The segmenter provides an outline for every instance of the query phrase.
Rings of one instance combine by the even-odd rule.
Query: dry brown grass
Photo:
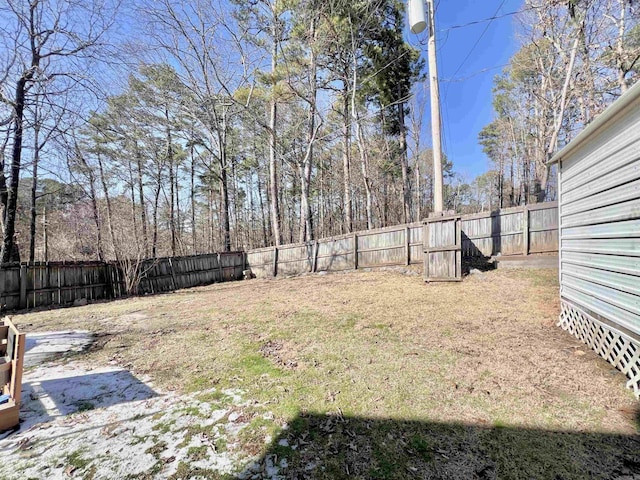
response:
[[[552,431],[575,432],[569,451],[584,450],[578,433],[596,433],[637,442],[634,418],[637,404],[624,387],[624,377],[572,337],[555,326],[558,314],[557,271],[497,271],[471,276],[462,283],[425,285],[419,278],[392,272],[365,272],[224,284],[152,297],[137,298],[70,309],[31,313],[14,318],[28,330],[90,329],[102,335],[102,347],[88,354],[88,360],[98,363],[114,360],[138,373],[148,373],[164,388],[196,391],[216,385],[240,389],[276,415],[278,422],[291,422],[311,414],[385,422],[384,432],[366,440],[355,434],[358,458],[367,458],[368,470],[356,461],[349,470],[349,456],[343,457],[336,469],[309,478],[339,478],[338,470],[351,478],[402,478],[432,469],[418,478],[446,478],[441,456],[469,467],[478,478],[500,477],[500,471],[510,472],[494,441],[482,440],[485,431],[533,432]],[[465,439],[458,448],[470,458],[439,454],[432,437],[422,441],[418,425],[467,425],[480,430],[470,432],[464,428],[456,434]],[[375,447],[388,433],[388,422],[412,422],[397,435],[404,454]],[[302,468],[326,446],[320,443],[290,453],[292,472]],[[538,476],[530,469],[531,478],[579,478],[580,462],[557,477]],[[536,453],[534,461],[550,462],[555,448],[549,445],[549,452]],[[621,461],[589,468],[610,472]],[[487,457],[494,463],[488,473],[479,459]],[[509,446],[526,449],[527,441],[518,439]],[[387,467],[383,460],[390,454],[399,458]]]

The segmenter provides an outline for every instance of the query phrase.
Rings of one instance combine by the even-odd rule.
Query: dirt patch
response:
[[[270,340],[264,344],[259,348],[259,352],[266,358],[270,359],[277,365],[285,368],[294,369],[298,367],[298,362],[290,358],[286,358],[288,353],[286,349],[283,341],[277,341]]]

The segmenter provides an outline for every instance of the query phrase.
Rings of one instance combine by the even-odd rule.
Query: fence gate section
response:
[[[462,281],[461,225],[462,221],[460,216],[449,216],[425,219],[423,236],[424,242],[424,278],[426,282]]]

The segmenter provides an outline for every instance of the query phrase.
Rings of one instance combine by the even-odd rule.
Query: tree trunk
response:
[[[152,252],[152,258],[157,258],[158,234],[158,216],[159,202],[161,189],[162,175],[161,168],[158,168],[158,176],[157,183],[155,191],[154,199],[154,203],[152,215],[153,227]]]
[[[20,174],[22,152],[24,115],[26,86],[33,73],[29,73],[18,80],[15,93],[14,120],[12,153],[11,176],[9,187],[7,205],[5,210],[3,242],[0,258],[0,264],[15,261],[20,261],[19,251],[15,243],[15,225]]]
[[[624,94],[629,88],[626,78],[628,71],[625,67],[624,59],[624,42],[625,34],[626,0],[619,0],[621,16],[619,25],[618,26],[618,35],[616,48],[618,57],[618,64],[617,79],[622,94]]]
[[[144,252],[144,245],[141,249],[138,231],[138,226],[136,209],[135,186],[132,163],[128,160],[129,174],[129,185],[131,206],[131,219],[133,226],[134,234],[134,238],[136,249],[140,252]]]
[[[175,225],[176,233],[177,253],[183,256],[184,252],[182,237],[182,223],[180,207],[180,193],[179,174],[180,170],[179,165],[176,165],[174,174],[174,178],[175,202]]]
[[[249,221],[250,223],[248,237],[248,241],[246,245],[245,244],[245,249],[255,248],[256,242],[255,243],[256,220],[256,209],[254,196],[253,173],[250,169],[247,173],[247,192],[249,196]]]
[[[14,102],[14,120],[12,152],[11,177],[4,215],[4,229],[2,247],[0,254],[0,264],[12,261],[20,261],[20,253],[15,241],[15,223],[17,211],[17,205],[23,142],[24,113],[27,84],[32,80],[33,76],[39,67],[41,58],[38,45],[35,36],[34,25],[37,2],[29,4],[30,25],[28,33],[31,41],[31,64],[29,69],[23,73],[16,83]]]
[[[410,183],[408,167],[408,159],[407,136],[405,124],[405,108],[404,103],[398,103],[398,119],[400,131],[400,149],[401,171],[402,179],[403,201],[403,223],[409,223],[411,216],[411,204]]]
[[[10,135],[7,131],[7,134],[2,145],[0,147],[0,221],[2,228],[2,233],[4,230],[4,226],[5,216],[8,200],[8,193],[6,177],[5,172],[5,154],[6,148],[10,139]]]
[[[265,210],[263,196],[262,191],[263,187],[261,183],[259,169],[257,172],[257,179],[258,197],[260,206],[261,218],[262,231],[263,239],[262,246],[267,246],[269,242],[268,235],[268,227],[267,223],[268,219],[268,215],[266,215]]]
[[[43,235],[43,260],[46,264],[49,258],[48,255],[48,237],[47,226],[48,228],[47,220],[46,203],[43,207],[42,223]],[[102,261],[102,259],[99,260]]]
[[[319,222],[319,237],[324,237],[326,233],[326,228],[325,221],[326,223],[325,206],[325,170],[324,165],[320,165],[320,180],[318,200]]]
[[[167,125],[166,130],[167,152],[167,159],[169,166],[170,199],[170,219],[169,217],[171,240],[171,254],[174,258],[176,255],[176,235],[175,216],[174,201],[175,197],[174,180],[174,161],[172,139],[170,126]],[[169,113],[167,109],[165,109],[165,118],[168,125],[169,121]]]
[[[369,159],[364,137],[362,133],[362,128],[354,99],[352,103],[352,115],[354,122],[356,133],[356,137],[361,163],[361,168],[365,190],[365,204],[367,224],[367,229],[374,229],[371,179],[369,173]]]
[[[309,162],[305,162],[305,166],[299,166],[299,174],[301,182],[300,207],[301,214],[300,225],[300,236],[299,240],[301,243],[313,240],[314,235],[313,232],[312,213],[309,198],[309,189],[311,168]]]
[[[388,215],[389,211],[388,194],[388,176],[387,172],[383,172],[383,195],[382,218],[382,226],[383,228],[388,226]]]
[[[36,227],[37,215],[36,208],[38,179],[38,171],[40,147],[39,142],[40,125],[38,115],[38,109],[36,104],[34,119],[34,129],[33,127],[34,141],[33,145],[34,147],[32,173],[31,198],[30,221],[30,236],[29,259],[29,263],[34,263],[35,259]]]
[[[112,221],[113,220],[112,211],[111,199],[109,195],[108,188],[106,181],[101,155],[97,155],[99,169],[99,173],[107,208],[107,224],[108,230],[112,244],[115,258],[119,262],[120,260],[119,250],[116,239]]]
[[[98,206],[97,201],[97,196],[95,183],[96,181],[93,171],[88,165],[78,148],[76,146],[76,152],[83,165],[89,180],[90,196],[93,218],[94,223],[96,227],[96,238],[98,261],[105,261],[105,258],[103,244],[102,231]],[[46,212],[46,206],[45,208],[45,214]]]
[[[213,192],[213,188],[211,184],[209,184],[208,189],[208,209],[207,222],[208,230],[207,234],[208,242],[208,253],[212,253],[214,250],[214,211],[213,204],[214,206]]]
[[[149,244],[148,237],[146,203],[144,193],[144,187],[141,156],[137,144],[136,145],[136,153],[137,175],[138,193],[140,201],[141,216],[144,250],[145,256],[149,257]]]
[[[280,215],[279,196],[277,176],[276,153],[275,149],[276,139],[276,121],[277,109],[276,102],[272,99],[270,108],[271,114],[269,140],[269,165],[270,213],[273,241],[275,245],[280,245],[282,241],[280,225]]]
[[[419,222],[422,214],[421,207],[421,175],[419,162],[419,158],[417,155],[414,168],[415,170],[415,206],[414,204],[415,214],[414,221]]]
[[[277,12],[278,4],[277,0],[273,0],[272,9],[273,18],[272,29],[271,69],[273,85],[271,89],[271,95],[269,108],[270,112],[269,133],[269,169],[270,191],[270,204],[271,220],[273,236],[273,242],[276,246],[282,244],[282,237],[280,223],[280,212],[278,182],[278,176],[276,160],[277,136],[277,110],[275,77],[278,61],[279,32],[278,23],[278,16]]]
[[[351,192],[350,165],[350,148],[351,132],[349,110],[349,93],[346,81],[343,92],[343,124],[342,128],[343,140],[343,150],[342,154],[343,160],[343,191],[344,197],[343,202],[344,214],[343,233],[351,233],[353,226],[353,218]]]
[[[577,37],[573,44],[569,61],[565,75],[565,79],[561,94],[559,110],[554,121],[554,128],[548,145],[546,159],[549,160],[557,148],[558,140],[564,117],[565,109],[567,105],[567,99],[570,80],[573,70],[577,51],[580,39]],[[537,164],[535,167],[536,172],[535,193],[538,202],[544,202],[545,198],[548,179],[548,169],[546,164]]]
[[[223,248],[225,252],[231,251],[230,227],[229,208],[228,180],[227,175],[227,171],[225,167],[221,167],[220,181],[221,197],[222,230],[223,240]]]
[[[191,167],[190,174],[191,216],[192,240],[192,253],[197,255],[198,251],[197,246],[197,235],[195,215],[196,205],[195,196],[196,198],[195,185],[195,174],[196,166],[194,152],[194,147],[193,143],[190,147]]]
[[[310,188],[316,130],[317,92],[317,56],[315,48],[316,34],[316,19],[314,16],[311,21],[309,32],[309,36],[311,44],[309,51],[310,101],[308,119],[308,126],[307,139],[308,143],[307,152],[303,166],[300,170],[301,186],[301,207],[300,242],[310,241],[314,238],[312,213],[310,201]]]
[[[583,80],[586,84],[586,88],[580,96],[581,100],[586,101],[586,107],[583,120],[585,125],[591,122],[593,116],[597,110],[597,107],[595,99],[596,87],[595,81],[591,65],[590,52],[590,48],[587,43],[586,34],[586,13],[584,18],[582,20],[579,27],[579,38],[582,49],[582,60]]]
[[[514,159],[512,158],[510,166],[510,189],[509,200],[510,202],[509,207],[511,207],[515,206],[515,184],[514,163]]]

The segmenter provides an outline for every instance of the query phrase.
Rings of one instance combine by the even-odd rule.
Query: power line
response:
[[[487,23],[484,29],[474,44],[451,77],[455,78],[458,73],[469,59],[474,51],[477,47],[484,36],[486,34],[494,19],[498,17],[500,11],[504,6],[507,0],[502,0],[501,4],[495,12],[493,16],[489,18]],[[453,143],[450,141],[449,130],[449,118],[446,100],[448,96],[448,84],[444,94],[445,100],[442,104],[441,109],[441,115],[444,120],[445,126],[444,133],[445,147],[446,151],[453,147]],[[468,24],[473,25],[482,22],[482,20]],[[450,30],[446,30],[447,36],[448,36]],[[453,155],[452,151],[449,152]]]
[[[498,8],[495,12],[493,16],[488,21],[484,29],[474,44],[451,77],[451,78],[455,78],[465,64],[469,59],[490,27],[493,20],[497,18],[500,11],[504,6],[507,0],[502,0],[502,1]],[[448,123],[448,113],[446,108],[447,100],[449,89],[449,85],[447,85],[444,94],[445,100],[442,107],[445,114],[445,122]],[[445,128],[445,138],[449,140],[448,135],[449,135],[448,128]],[[454,145],[448,140],[448,146]],[[451,83],[449,82],[442,82],[445,83]]]
[[[444,78],[438,79],[442,83],[450,83],[463,82],[483,73],[493,70],[506,67],[511,67],[521,65],[521,62],[514,62],[513,57],[510,61],[506,63],[484,68],[459,78],[455,78],[455,74],[448,78]],[[599,42],[595,42],[586,45],[587,49],[591,50],[596,49],[604,49],[608,47],[607,43]],[[558,49],[554,48],[552,52],[554,54],[558,54],[563,53],[568,54],[572,52],[572,48],[566,48]],[[630,38],[635,34],[630,33],[622,36],[622,39]]]
[[[443,146],[444,157],[442,158],[447,158],[447,153],[449,153],[448,158],[453,158],[454,154],[453,150],[453,144],[451,141],[449,124],[450,126],[449,117],[449,113],[447,108],[446,95],[445,93],[445,101],[440,102],[440,115],[443,126],[442,138]],[[438,51],[440,58],[442,57],[442,53]],[[440,79],[437,81],[440,82]]]
[[[490,67],[487,67],[467,75],[468,76],[458,78],[452,77],[444,79],[440,79],[440,82],[445,83],[450,83],[463,82],[475,77],[476,76],[486,72],[501,68],[507,67],[512,64],[506,63],[504,64],[498,65]]]
[[[436,32],[441,33],[456,29],[460,29],[479,24],[515,15],[529,11],[539,9],[543,7],[530,6],[526,8],[516,11],[506,13],[499,15],[493,15],[495,16],[469,22],[464,24],[455,25],[438,30]]]
[[[455,77],[459,72],[470,57],[484,36],[487,32],[491,24],[498,14],[503,7],[507,0],[503,0],[502,2],[496,11],[493,17],[488,22],[484,29],[464,59],[460,64],[452,76]]]

